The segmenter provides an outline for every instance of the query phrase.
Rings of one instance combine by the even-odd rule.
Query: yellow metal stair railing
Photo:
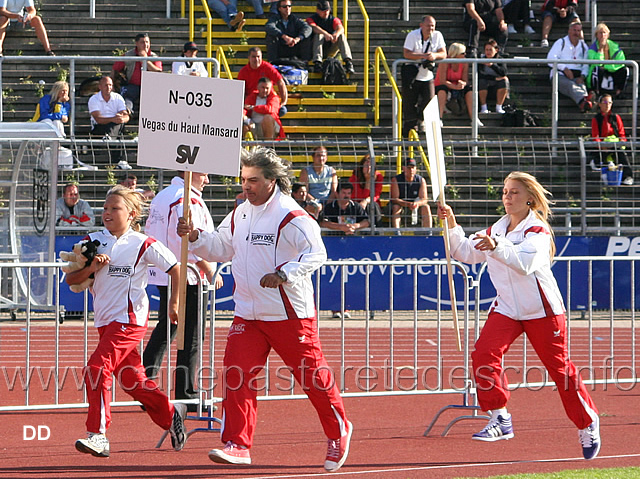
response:
[[[428,157],[420,143],[420,138],[418,134],[415,129],[410,129],[408,136],[409,143],[408,152],[408,158],[414,158],[414,147],[413,142],[417,142],[417,149],[419,153],[427,173],[430,177],[430,167]],[[401,171],[401,166],[399,163],[398,168],[398,175]]]
[[[383,51],[381,47],[377,47],[375,51],[374,84],[374,112],[375,126],[379,126],[380,120],[380,94],[381,90],[380,83],[380,66],[383,66],[392,89],[393,93],[397,99],[398,104],[397,121],[397,127],[398,137],[401,137],[402,131],[402,97],[396,82],[389,67]],[[397,153],[398,167],[398,175],[401,171],[401,151],[399,148]]]

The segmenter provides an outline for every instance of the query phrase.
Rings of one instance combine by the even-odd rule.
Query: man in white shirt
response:
[[[94,135],[107,135],[111,137],[118,137],[123,133],[125,124],[129,121],[130,117],[124,99],[120,94],[113,92],[113,82],[110,76],[103,76],[99,82],[99,92],[93,95],[88,102],[88,108],[91,115],[91,122],[92,126],[91,133]]]
[[[422,112],[435,93],[434,81],[435,61],[447,58],[446,45],[442,34],[435,30],[436,22],[434,17],[426,15],[422,18],[419,28],[408,33],[403,48],[403,55],[405,59],[419,61],[420,65],[409,63],[403,65],[401,69],[403,105],[403,136],[407,135],[410,129],[416,128],[424,132],[424,123],[422,119]]]
[[[191,41],[184,44],[182,57],[185,57],[185,61],[173,62],[172,67],[172,74],[208,77],[208,72],[203,62],[193,61],[197,55],[198,48],[195,42]]]
[[[557,63],[558,75],[558,92],[572,99],[579,107],[582,112],[589,112],[592,108],[592,96],[588,91],[585,82],[585,78],[588,72],[588,65],[571,63],[567,64]],[[547,56],[547,60],[570,60],[587,59],[588,52],[588,48],[583,39],[582,25],[578,19],[570,24],[569,28],[568,35],[559,39],[554,43]]]

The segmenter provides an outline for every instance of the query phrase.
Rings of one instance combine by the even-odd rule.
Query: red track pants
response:
[[[86,426],[88,432],[105,433],[111,422],[110,404],[113,374],[126,392],[145,406],[147,412],[153,421],[164,430],[169,430],[175,410],[168,398],[158,387],[156,383],[146,377],[138,349],[139,344],[145,334],[147,327],[114,322],[98,329],[100,339],[96,349],[90,358],[84,372],[85,385],[89,405]]]
[[[223,384],[223,413],[222,442],[232,441],[238,445],[251,447],[257,419],[257,391],[263,382],[255,379],[265,364],[271,348],[275,350],[290,369],[297,382],[301,385],[316,410],[326,435],[329,439],[337,439],[346,433],[346,416],[343,403],[332,372],[329,368],[322,352],[317,329],[317,324],[314,318],[285,320],[281,321],[246,321],[236,316],[229,330],[224,359]],[[284,380],[281,385],[289,385],[289,380]]]
[[[580,429],[587,427],[597,418],[598,412],[574,365],[568,356],[566,332],[566,317],[562,315],[532,320],[515,320],[501,314],[491,312],[475,345],[475,349],[472,354],[473,371],[476,382],[479,403],[482,410],[486,411],[505,407],[510,396],[506,375],[502,367],[502,359],[515,339],[524,332],[556,385],[567,415],[572,422]]]

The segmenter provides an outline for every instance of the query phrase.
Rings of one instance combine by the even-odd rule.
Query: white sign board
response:
[[[139,122],[138,165],[175,170],[234,176],[239,176],[244,90],[244,82],[240,81],[177,75],[144,71],[142,79]]]
[[[437,202],[440,194],[444,192],[444,187],[446,184],[446,175],[443,145],[441,131],[441,122],[439,114],[438,99],[435,95],[424,109],[423,114],[425,126],[427,149],[430,167],[430,171],[432,190],[434,202]]]

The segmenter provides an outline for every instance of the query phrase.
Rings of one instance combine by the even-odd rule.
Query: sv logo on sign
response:
[[[182,164],[186,162],[192,165],[195,161],[200,148],[198,145],[192,148],[188,145],[181,144],[177,148],[177,153],[176,162]]]

